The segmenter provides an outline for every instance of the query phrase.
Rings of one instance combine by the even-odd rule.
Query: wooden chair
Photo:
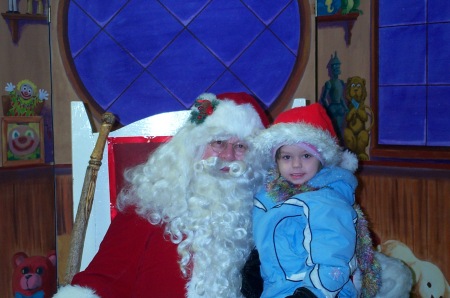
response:
[[[72,161],[73,183],[73,212],[83,219],[76,218],[72,232],[72,237],[66,275],[64,283],[70,283],[73,275],[87,266],[95,255],[112,219],[115,214],[115,200],[117,194],[123,186],[124,182],[122,174],[125,169],[144,162],[152,152],[162,143],[167,141],[187,119],[189,111],[168,112],[151,116],[110,132],[114,115],[104,114],[102,126],[98,133],[93,132],[84,104],[80,102],[72,102],[71,108],[72,124]],[[78,249],[82,253],[76,253]]]

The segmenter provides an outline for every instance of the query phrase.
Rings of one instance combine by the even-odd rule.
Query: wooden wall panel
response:
[[[388,240],[399,240],[407,245],[418,259],[430,262],[438,266],[448,281],[450,277],[450,254],[448,253],[450,245],[450,170],[442,170],[432,169],[428,170],[409,168],[375,167],[368,166],[362,169],[358,174],[359,181],[358,200],[366,213],[380,244]]]
[[[73,209],[73,192],[72,185],[73,180],[71,171],[60,171],[56,177],[56,195],[57,217],[57,235],[70,234],[72,230],[73,222],[74,218]]]
[[[450,170],[426,170],[411,168],[398,168],[375,166],[361,166],[362,170],[357,174],[360,184],[358,190],[357,197],[371,224],[372,230],[377,234],[379,244],[389,240],[398,240],[410,247],[417,258],[431,262],[439,267],[448,280],[450,275],[450,257],[448,253],[448,247],[450,247]],[[58,227],[58,235],[60,275],[64,273],[70,232],[73,220],[72,203],[72,183],[71,172],[62,176],[58,174],[57,179],[58,223],[65,227]]]
[[[450,265],[448,261],[449,256],[450,228],[450,181],[443,182],[439,180],[429,181],[429,191],[430,197],[428,202],[429,206],[429,211],[428,216],[431,226],[437,228],[428,230],[428,242],[434,241],[435,245],[435,250],[429,250],[428,253],[431,259],[436,260],[441,258],[443,253],[445,253],[447,257],[447,261],[445,269],[447,280],[450,280]]]
[[[57,242],[58,264],[58,280],[63,282],[65,274],[69,255],[70,243],[70,235],[72,230],[74,217],[73,214],[73,190],[72,186],[73,182],[71,168],[63,170],[60,170],[56,178],[56,199],[57,221]]]
[[[357,177],[360,182],[357,197],[371,224],[372,230],[377,234],[379,244],[392,239],[401,241],[411,248],[417,258],[428,261],[438,266],[448,280],[450,276],[450,256],[448,252],[450,245],[450,170],[420,170],[412,168],[400,168],[372,166],[363,166]],[[10,276],[12,272],[11,256],[20,249],[31,255],[45,255],[49,249],[55,249],[55,223],[58,222],[58,236],[70,234],[73,217],[71,206],[72,202],[72,179],[70,167],[62,171],[57,171],[56,180],[52,168],[45,168],[38,169],[30,169],[10,170],[0,167],[0,206],[2,213],[0,220],[1,231],[0,236],[0,297],[12,297]],[[55,216],[55,187],[58,212]],[[64,264],[64,259],[58,261]]]
[[[11,258],[14,253],[15,248],[15,244],[17,241],[18,236],[14,227],[15,218],[14,197],[14,186],[7,183],[3,183],[3,176],[0,172],[0,191],[1,195],[0,204],[1,213],[0,220],[1,224],[0,241],[0,297],[13,297],[11,287],[11,277],[12,271]],[[10,246],[14,243],[13,247]]]
[[[48,251],[56,249],[55,220],[54,181],[53,169],[50,167],[45,167],[25,168],[0,168],[0,211],[1,209],[0,224],[1,229],[0,238],[0,297],[14,297],[11,286],[11,277],[13,269],[12,262],[12,256],[17,252],[22,251],[29,255],[47,255]]]

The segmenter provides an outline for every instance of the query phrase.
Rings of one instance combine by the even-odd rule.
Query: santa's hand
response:
[[[47,100],[48,98],[48,93],[47,91],[43,89],[39,89],[39,99],[42,100]]]
[[[12,92],[14,90],[15,86],[16,85],[14,85],[10,82],[6,84],[5,91],[10,92]]]

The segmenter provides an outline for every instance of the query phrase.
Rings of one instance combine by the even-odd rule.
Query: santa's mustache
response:
[[[243,175],[247,170],[247,166],[245,162],[241,161],[233,161],[231,162],[225,161],[217,157],[211,157],[207,159],[201,160],[194,164],[194,170],[197,172],[207,172],[213,175],[218,175],[226,173],[233,177],[239,177]]]

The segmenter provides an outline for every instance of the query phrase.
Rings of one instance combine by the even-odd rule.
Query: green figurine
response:
[[[341,71],[340,67],[341,63],[335,51],[334,58],[332,54],[328,65],[330,78],[325,84],[323,88],[323,92],[320,98],[320,102],[326,110],[332,122],[337,135],[342,144],[343,142],[343,132],[345,121],[345,117],[348,111],[347,103],[344,97],[345,82],[339,78]]]
[[[362,10],[359,9],[360,1],[361,0],[341,0],[341,14],[345,14],[354,13],[363,14]]]

